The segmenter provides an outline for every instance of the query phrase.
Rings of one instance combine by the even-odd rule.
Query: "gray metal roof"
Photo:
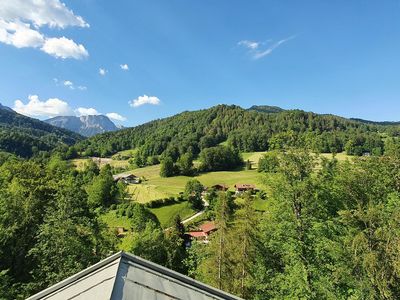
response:
[[[92,266],[48,288],[27,299],[30,300],[42,299],[61,300],[69,299],[122,300],[144,299],[148,300],[185,299],[191,300],[228,299],[241,299],[204,284],[171,270],[128,253],[123,252],[119,252]]]

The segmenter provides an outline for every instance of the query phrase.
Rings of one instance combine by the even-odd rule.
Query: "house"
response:
[[[214,221],[210,221],[210,222],[203,223],[199,228],[200,228],[201,232],[205,233],[207,236],[209,235],[217,229]]]
[[[216,230],[217,230],[215,223],[216,222],[211,221],[210,222],[202,223],[204,224],[200,225],[199,230],[197,231],[188,232],[187,235],[190,239],[193,239],[203,241],[204,243],[208,243],[208,238],[210,234]]]
[[[28,300],[53,300],[64,299],[87,300],[123,300],[146,299],[193,299],[212,300],[240,300],[240,298],[204,284],[191,278],[131,254],[123,252],[119,252],[72,276],[30,297]]]
[[[251,192],[255,190],[256,189],[255,185],[251,184],[235,184],[234,186],[236,190],[236,193],[240,193],[248,191],[252,191]]]
[[[126,184],[138,184],[141,182],[140,178],[132,174],[120,174],[116,175],[113,175],[113,180],[117,182],[120,181]]]
[[[217,185],[213,185],[211,188],[216,190],[219,191],[227,191],[229,187],[227,185],[221,184],[216,184]]]

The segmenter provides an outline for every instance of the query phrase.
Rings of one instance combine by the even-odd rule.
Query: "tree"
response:
[[[189,176],[193,175],[193,154],[189,152],[188,152],[179,157],[177,164],[181,175]]]
[[[184,237],[185,230],[184,226],[181,221],[180,215],[177,215],[174,220],[174,225],[166,233],[166,243],[167,257],[167,262],[166,266],[171,269],[172,269],[181,273],[185,273],[188,271],[183,263],[187,256],[186,247]]]
[[[131,227],[134,231],[139,232],[143,231],[146,227],[148,222],[154,223],[156,227],[157,226],[161,226],[156,216],[148,209],[143,205],[141,204],[134,204],[133,207],[132,211],[132,215],[130,217],[130,221]]]
[[[88,186],[86,190],[88,194],[88,201],[90,206],[95,207],[105,206],[109,205],[114,201],[118,191],[115,183],[112,176],[110,164],[109,166],[108,164],[102,168],[98,176],[93,179],[92,183]]]
[[[171,157],[167,156],[168,157],[163,157],[165,158],[161,161],[160,176],[163,177],[170,177],[174,175],[174,163]]]
[[[236,212],[234,223],[231,234],[231,243],[237,246],[230,248],[232,260],[232,280],[234,293],[239,295],[244,299],[250,299],[252,295],[253,275],[256,259],[256,252],[257,228],[258,220],[254,210],[252,197],[250,193],[246,193],[244,197],[244,203],[241,209]]]
[[[230,170],[234,169],[243,164],[243,160],[240,155],[240,154],[237,150],[223,146],[218,146],[216,147],[206,148],[202,150],[199,157],[201,164],[200,169],[203,171],[213,171]]]
[[[191,179],[186,183],[185,187],[185,191],[184,193],[189,202],[194,209],[203,209],[202,193],[204,189],[204,186],[196,179]]]

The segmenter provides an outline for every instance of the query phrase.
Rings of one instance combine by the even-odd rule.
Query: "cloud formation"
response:
[[[99,73],[101,76],[105,76],[108,71],[107,70],[103,68],[99,68]]]
[[[142,95],[144,96],[140,96],[136,99],[132,100],[128,102],[131,107],[138,107],[146,104],[155,105],[159,105],[161,101],[157,97],[153,96],[152,96]]]
[[[65,80],[61,81],[57,78],[54,78],[53,80],[57,86],[61,86],[60,85],[68,88],[72,90],[78,89],[79,90],[87,90],[87,87],[85,86],[80,85],[76,86],[73,82],[69,80]]]
[[[126,64],[121,64],[120,67],[122,70],[127,70],[125,71],[129,70],[129,66]]]
[[[270,40],[266,42],[260,42],[256,41],[244,40],[238,42],[238,46],[244,47],[244,48],[248,49],[248,53],[252,56],[252,58],[256,60],[264,57],[270,54],[277,48],[290,40],[295,38],[295,36],[290,36],[290,37],[280,40],[279,41],[274,43]],[[267,47],[263,47],[264,45],[268,45]]]
[[[45,101],[41,101],[37,95],[29,95],[28,99],[29,99],[28,103],[24,104],[21,100],[15,100],[13,109],[17,112],[21,114],[33,117],[53,117],[62,115],[64,116],[73,115],[73,111],[68,104],[68,103],[58,98],[51,98]]]
[[[58,58],[66,59],[67,58],[81,59],[88,56],[88,52],[83,45],[75,43],[73,40],[63,37],[48,37],[39,31],[42,26],[63,29],[69,26],[89,27],[89,24],[84,21],[82,17],[76,15],[62,3],[58,0],[14,0],[12,1],[0,1],[0,42],[20,48],[29,47],[34,48],[38,48],[44,52]]]
[[[89,56],[88,52],[82,44],[76,44],[73,40],[63,37],[60,38],[50,38],[45,41],[41,49],[43,51],[55,57],[64,59],[69,58],[80,59],[85,58]]]
[[[94,115],[102,115],[95,108],[91,108],[79,107],[73,110],[70,105],[65,101],[58,98],[51,98],[47,100],[40,100],[37,95],[29,95],[28,100],[26,104],[20,100],[15,100],[13,109],[17,112],[26,116],[44,118],[49,118],[59,116],[79,116]],[[105,114],[107,116],[111,119],[119,121],[126,121],[126,118],[117,113],[113,112]],[[64,81],[64,83],[67,82],[67,86],[69,81]]]
[[[113,120],[120,121],[126,121],[127,119],[119,114],[117,113],[111,112],[113,113],[107,113],[106,116],[111,119]]]
[[[100,114],[97,110],[93,108],[88,108],[80,107],[76,109],[75,110],[75,114],[78,116],[95,115],[100,115]]]

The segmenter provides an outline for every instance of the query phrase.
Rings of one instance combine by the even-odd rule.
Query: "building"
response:
[[[256,189],[255,185],[251,184],[235,184],[234,186],[236,190],[236,193],[240,193],[248,191],[252,191],[251,192],[255,190]]]
[[[141,182],[140,178],[132,174],[120,174],[116,175],[113,175],[114,182],[115,181],[120,181],[126,184],[138,184]]]
[[[217,229],[214,221],[212,221],[204,223],[200,226],[200,230],[206,234],[207,236],[211,233],[215,231],[217,230],[215,229]]]
[[[56,300],[72,299],[77,300],[131,300],[144,299],[165,300],[169,299],[206,300],[217,299],[238,300],[239,298],[204,284],[171,270],[128,253],[119,252],[92,266],[28,298],[28,300],[37,300],[41,299]]]
[[[230,188],[226,185],[222,184],[217,184],[211,187],[211,188],[216,190],[219,191],[226,191]]]
[[[215,223],[215,222],[212,221],[201,224],[198,231],[192,231],[187,233],[187,235],[191,238],[189,239],[194,239],[202,241],[206,243],[208,242],[208,238],[211,233],[217,230]]]

